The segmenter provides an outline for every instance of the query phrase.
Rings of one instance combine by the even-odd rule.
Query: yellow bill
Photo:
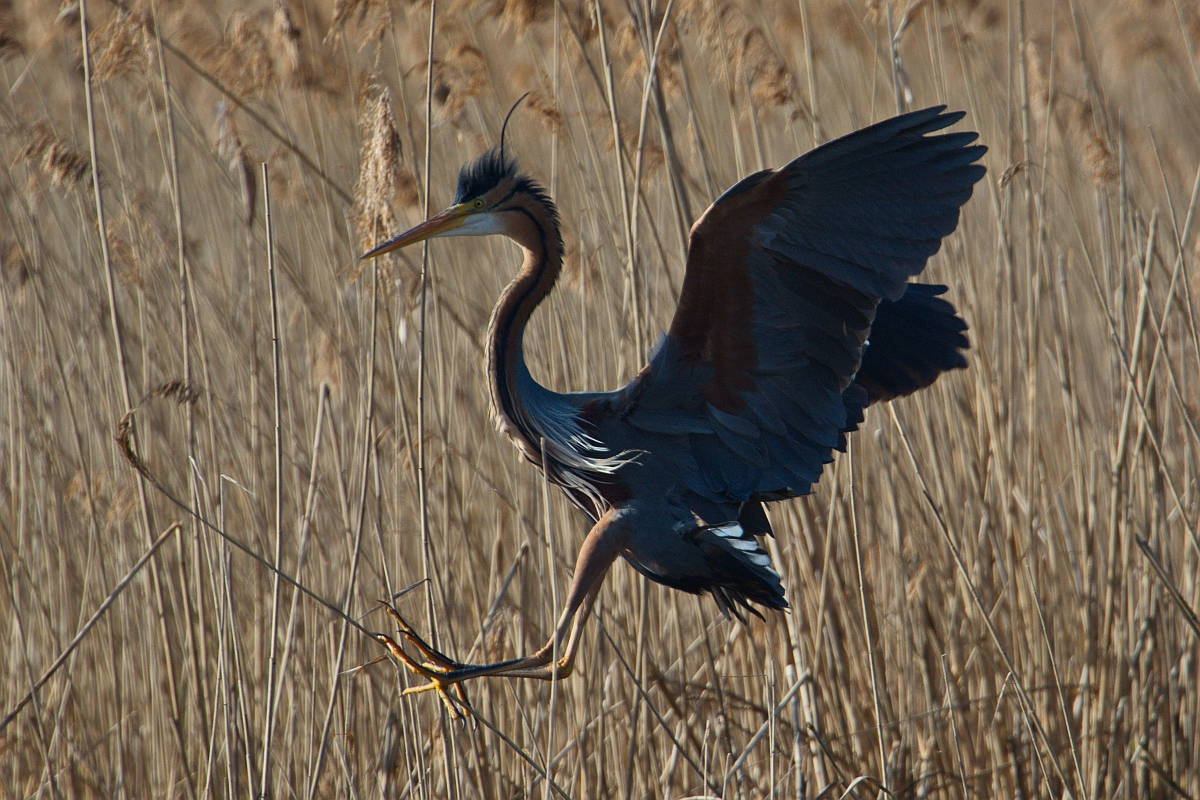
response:
[[[463,225],[469,211],[465,203],[450,207],[408,230],[379,245],[360,257],[360,259],[374,258],[400,248],[451,232]]]

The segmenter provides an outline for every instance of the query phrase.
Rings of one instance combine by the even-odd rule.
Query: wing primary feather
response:
[[[959,224],[962,209],[986,171],[979,162],[986,152],[974,132],[946,130],[966,117],[939,105],[886,120],[820,146],[778,169],[752,173],[722,194],[693,225],[679,305],[666,336],[649,365],[621,395],[619,420],[637,430],[629,436],[661,435],[670,445],[664,463],[688,466],[674,477],[698,519],[731,514],[730,507],[761,509],[760,503],[809,493],[835,451],[846,447],[846,434],[858,428],[870,403],[897,397],[930,384],[940,373],[965,365],[966,327],[938,287],[910,284]],[[696,539],[697,546],[755,557],[738,561],[748,569],[768,570],[747,541],[708,532]],[[711,591],[723,610],[738,609],[745,601],[763,603],[759,596],[727,580]],[[747,517],[741,529],[759,532],[758,520]]]

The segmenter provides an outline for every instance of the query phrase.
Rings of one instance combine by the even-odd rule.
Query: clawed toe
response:
[[[396,622],[402,635],[431,662],[443,671],[449,671],[461,668],[463,666],[434,648],[425,641],[395,610],[392,606],[382,601],[378,602]]]
[[[396,622],[403,637],[419,651],[427,660],[421,663],[412,657],[391,637],[385,634],[375,634],[375,638],[386,647],[390,655],[403,664],[413,673],[429,680],[427,684],[406,688],[401,692],[404,696],[432,691],[436,692],[449,713],[456,719],[462,719],[469,715],[469,703],[461,683],[451,678],[450,673],[462,669],[462,665],[446,656],[431,646],[389,605],[381,601],[381,605]],[[452,689],[455,696],[448,694]]]
[[[465,664],[455,661],[428,644],[388,603],[380,602],[398,626],[401,636],[420,653],[419,659],[409,655],[397,641],[385,634],[375,634],[375,638],[388,649],[389,654],[415,674],[429,680],[428,684],[403,690],[404,695],[435,691],[449,710],[457,716],[470,708],[461,685],[466,681],[486,677],[498,677],[554,681],[564,679],[572,673],[580,637],[580,627],[591,612],[604,570],[582,569],[577,572],[568,602],[548,643],[532,655],[486,664]],[[602,567],[606,569],[612,560],[608,557]],[[556,662],[554,656],[560,652],[561,656]]]

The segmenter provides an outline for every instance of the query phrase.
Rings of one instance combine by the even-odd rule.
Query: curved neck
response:
[[[514,438],[526,456],[536,463],[541,463],[541,438],[544,434],[537,422],[538,413],[530,414],[530,406],[538,400],[529,396],[533,393],[553,394],[533,381],[528,371],[523,354],[523,337],[527,323],[534,309],[551,291],[562,267],[562,241],[555,219],[543,205],[529,198],[522,198],[518,204],[504,213],[504,232],[522,247],[525,254],[522,268],[503,292],[494,309],[489,327],[487,345],[487,367],[493,411],[501,428]]]

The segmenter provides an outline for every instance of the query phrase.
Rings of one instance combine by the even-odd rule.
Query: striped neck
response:
[[[503,292],[493,311],[487,338],[487,372],[490,386],[492,409],[499,427],[512,437],[526,456],[535,463],[541,464],[541,438],[551,440],[557,432],[545,429],[542,406],[558,396],[535,382],[530,375],[524,359],[523,338],[526,326],[533,311],[552,290],[562,268],[562,239],[551,211],[534,197],[520,195],[503,213],[503,229],[525,252],[521,269]]]

